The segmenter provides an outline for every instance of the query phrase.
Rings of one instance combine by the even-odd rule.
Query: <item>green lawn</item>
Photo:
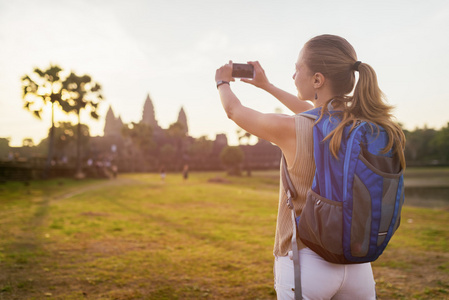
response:
[[[115,180],[100,180],[78,181],[70,180],[32,181],[29,186],[12,182],[0,186],[0,299],[275,299],[272,270],[273,259],[272,252],[276,219],[279,175],[275,172],[253,172],[253,177],[228,177],[221,173],[193,173],[185,183],[180,174],[169,174],[163,183],[158,174],[137,174],[121,175]],[[401,227],[382,257],[373,264],[379,299],[449,299],[449,210],[443,209],[404,208]]]

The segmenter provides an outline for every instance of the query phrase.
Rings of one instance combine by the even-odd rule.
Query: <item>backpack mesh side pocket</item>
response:
[[[343,223],[342,220],[342,203],[330,200],[319,195],[312,190],[309,190],[307,197],[305,206],[302,211],[298,226],[298,233],[300,238],[303,243],[326,260],[330,262],[339,263],[346,263],[343,255],[342,240]]]

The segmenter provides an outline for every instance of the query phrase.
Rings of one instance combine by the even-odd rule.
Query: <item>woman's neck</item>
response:
[[[334,98],[334,94],[327,88],[323,88],[325,89],[320,89],[317,93],[317,98],[319,99],[313,100],[313,103],[315,107],[319,107],[323,106],[330,100]]]

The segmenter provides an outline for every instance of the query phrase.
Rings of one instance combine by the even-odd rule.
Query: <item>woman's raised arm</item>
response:
[[[266,75],[264,70],[258,61],[251,62],[247,62],[254,66],[255,74],[254,79],[241,79],[241,81],[251,84],[266,91],[272,95],[276,98],[294,113],[297,114],[308,110],[313,108],[313,105],[307,102],[299,100],[298,97],[281,89],[270,83]]]
[[[228,117],[232,120],[239,126],[250,133],[258,137],[272,142],[277,145],[285,152],[294,151],[296,141],[295,136],[295,122],[294,117],[281,114],[270,114],[262,113],[242,105],[240,101],[232,91],[229,84],[221,84],[218,89],[223,107]],[[217,70],[215,78],[217,82],[224,81],[228,82],[233,81],[232,75],[232,61]]]

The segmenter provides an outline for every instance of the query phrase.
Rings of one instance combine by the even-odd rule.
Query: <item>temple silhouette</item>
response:
[[[110,105],[106,114],[103,136],[90,137],[82,147],[81,155],[82,171],[89,177],[110,177],[116,174],[116,170],[121,173],[126,172],[157,172],[161,170],[180,172],[186,164],[193,171],[215,171],[224,169],[220,159],[220,154],[224,148],[228,146],[227,136],[221,133],[216,135],[214,140],[210,140],[205,137],[195,138],[189,135],[188,119],[185,110],[181,107],[176,121],[167,128],[163,128],[159,125],[152,100],[148,94],[143,106],[141,120],[131,124],[147,131],[135,134],[140,135],[138,139],[125,133],[130,124],[125,124],[120,117],[116,115]],[[9,147],[7,139],[0,139],[5,144],[0,155],[0,181],[11,180],[25,180],[41,178],[47,158],[48,137],[45,142],[35,146]],[[281,153],[279,148],[267,141],[260,139],[253,145],[239,145],[244,154],[244,160],[240,167],[241,172],[251,172],[251,170],[272,169],[279,168]],[[55,150],[51,163],[50,177],[72,177],[75,169],[76,153],[75,139],[68,144]]]
[[[201,151],[193,151],[195,145],[199,144],[198,139],[189,136],[188,118],[182,106],[175,123],[179,126],[177,136],[170,135],[169,128],[164,129],[158,123],[153,102],[148,93],[143,106],[141,123],[148,125],[152,128],[152,141],[151,146],[144,150],[133,143],[130,139],[123,135],[122,129],[124,124],[120,116],[115,115],[110,105],[105,118],[104,136],[91,137],[89,150],[87,154],[91,159],[111,161],[118,165],[119,172],[152,172],[157,171],[162,167],[168,170],[175,171],[181,171],[184,164],[188,164],[191,170],[218,170],[223,169],[219,156],[222,150],[229,144],[225,134],[217,134],[214,141],[202,141],[207,147]],[[267,141],[261,139],[254,145],[239,145],[246,156],[242,165],[243,170],[271,169],[279,167],[281,152],[279,148]]]

